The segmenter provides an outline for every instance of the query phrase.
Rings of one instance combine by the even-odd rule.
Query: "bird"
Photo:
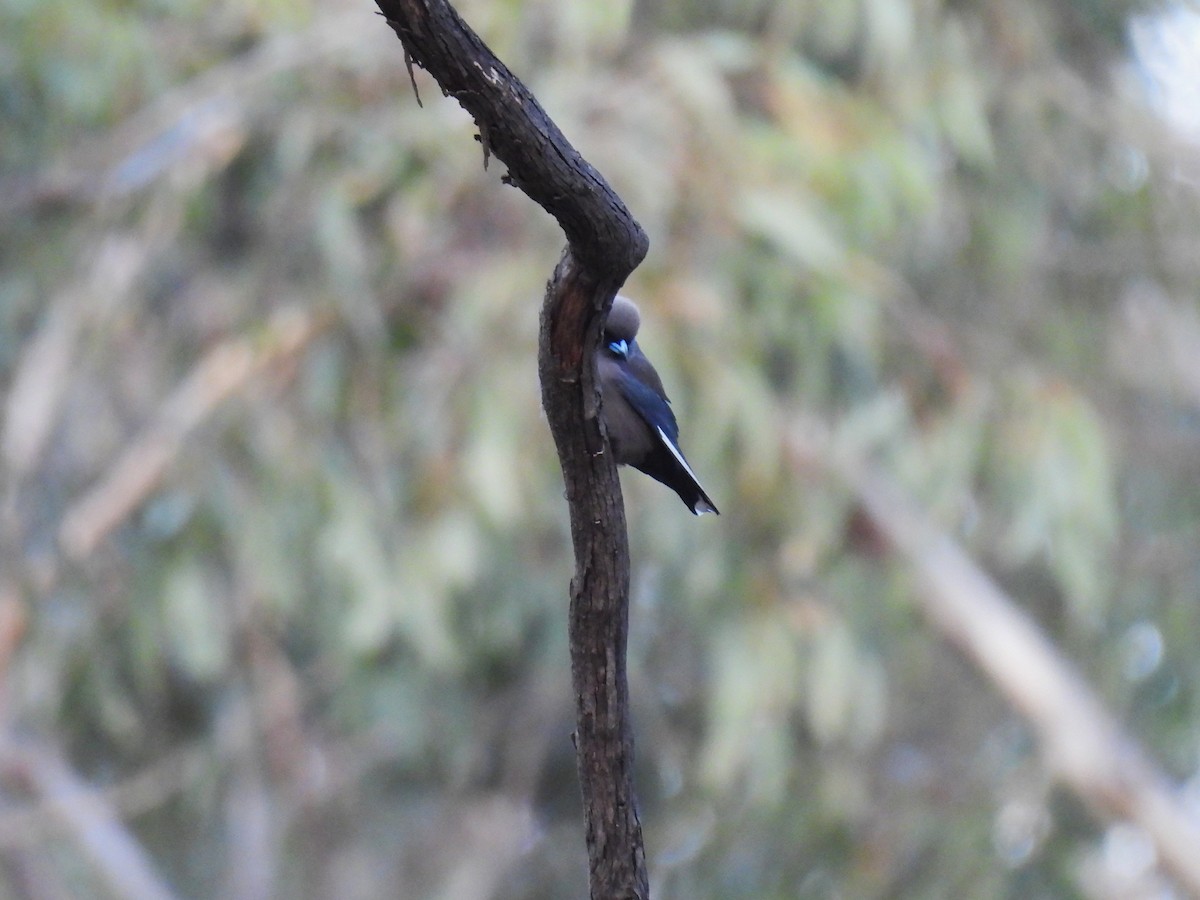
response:
[[[660,377],[637,343],[636,338],[640,325],[640,314],[634,302],[619,294],[614,298],[598,353],[597,366],[602,398],[602,417],[607,431],[609,444],[618,464],[632,466],[675,491],[694,515],[720,513],[701,485],[685,458],[678,441],[679,428]]]

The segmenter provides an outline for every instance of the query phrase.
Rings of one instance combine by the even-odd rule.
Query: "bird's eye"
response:
[[[626,339],[609,343],[608,348],[613,354],[620,356],[626,356],[628,352],[628,345]]]

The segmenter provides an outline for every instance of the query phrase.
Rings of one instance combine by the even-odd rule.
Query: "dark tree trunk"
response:
[[[599,413],[600,397],[593,364],[603,322],[616,291],[644,257],[649,241],[608,183],[574,149],[528,91],[443,0],[375,0],[404,46],[407,61],[423,68],[476,119],[485,159],[493,155],[508,166],[505,181],[516,186],[556,218],[569,242],[549,284],[542,312],[538,364],[544,405],[563,471],[575,559],[571,593],[569,637],[577,720],[575,736],[593,900],[646,900],[649,895],[642,836],[632,777],[633,749],[626,670],[629,558],[623,503],[615,462],[607,451]]]

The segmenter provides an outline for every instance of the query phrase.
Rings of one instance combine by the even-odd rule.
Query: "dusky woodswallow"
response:
[[[659,375],[635,341],[640,324],[640,314],[635,304],[623,295],[616,295],[608,317],[597,364],[602,393],[602,409],[609,442],[618,464],[630,465],[674,490],[695,515],[719,512],[701,485],[685,458],[678,441],[678,425]]]

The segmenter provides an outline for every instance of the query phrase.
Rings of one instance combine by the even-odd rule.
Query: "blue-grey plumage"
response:
[[[640,325],[640,316],[636,306],[625,297],[617,294],[608,318],[597,364],[603,398],[603,414],[610,446],[618,463],[631,465],[674,490],[694,514],[719,513],[687,463],[678,442],[678,426],[658,373],[642,352],[635,339]]]

